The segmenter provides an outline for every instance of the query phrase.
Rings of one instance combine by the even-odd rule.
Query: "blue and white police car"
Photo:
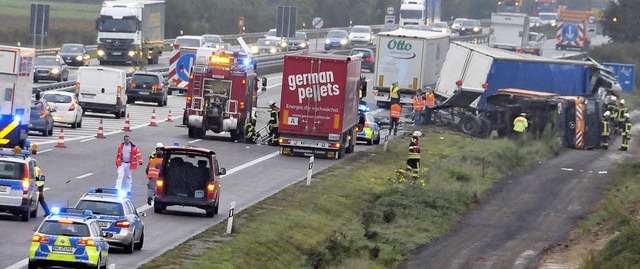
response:
[[[376,144],[380,144],[380,127],[369,107],[365,104],[361,103],[358,107],[359,115],[359,120],[356,126],[357,136],[357,141],[365,141],[368,145]]]

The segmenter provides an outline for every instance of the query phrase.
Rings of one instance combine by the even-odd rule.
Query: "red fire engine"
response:
[[[229,132],[233,140],[244,139],[244,128],[247,121],[255,117],[255,111],[257,104],[257,96],[259,88],[255,62],[250,56],[242,52],[218,51],[208,48],[198,48],[196,55],[195,63],[190,72],[190,81],[187,92],[186,105],[184,123],[188,128],[188,136],[194,138],[202,138],[208,129],[216,133]],[[266,90],[266,78],[262,78],[262,91]]]

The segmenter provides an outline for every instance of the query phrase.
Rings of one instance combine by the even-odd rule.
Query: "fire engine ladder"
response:
[[[268,122],[267,124],[260,128],[255,131],[260,135],[258,143],[259,142],[262,144],[266,144],[271,140],[273,136],[270,134],[269,133],[269,128],[268,130],[269,125]]]

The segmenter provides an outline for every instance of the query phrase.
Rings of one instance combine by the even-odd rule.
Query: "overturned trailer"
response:
[[[511,133],[513,119],[520,113],[526,112],[535,124],[534,129],[537,133],[542,132],[547,122],[557,110],[559,101],[558,96],[574,96],[591,97],[595,100],[601,100],[608,94],[620,95],[620,86],[610,72],[593,60],[580,61],[545,58],[531,55],[525,55],[479,45],[455,42],[450,45],[435,92],[440,104],[436,109],[453,109],[451,120],[459,125],[463,133],[479,137],[488,137],[494,129],[500,137]]]

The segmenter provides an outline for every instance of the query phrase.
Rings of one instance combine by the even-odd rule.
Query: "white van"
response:
[[[205,47],[206,41],[204,37],[203,36],[185,35],[183,36],[178,36],[175,40],[174,44],[174,48],[187,47]]]
[[[126,112],[127,97],[125,93],[126,89],[126,72],[122,70],[100,67],[80,67],[78,73],[76,87],[80,106],[86,111],[114,114],[117,120],[125,116]]]

